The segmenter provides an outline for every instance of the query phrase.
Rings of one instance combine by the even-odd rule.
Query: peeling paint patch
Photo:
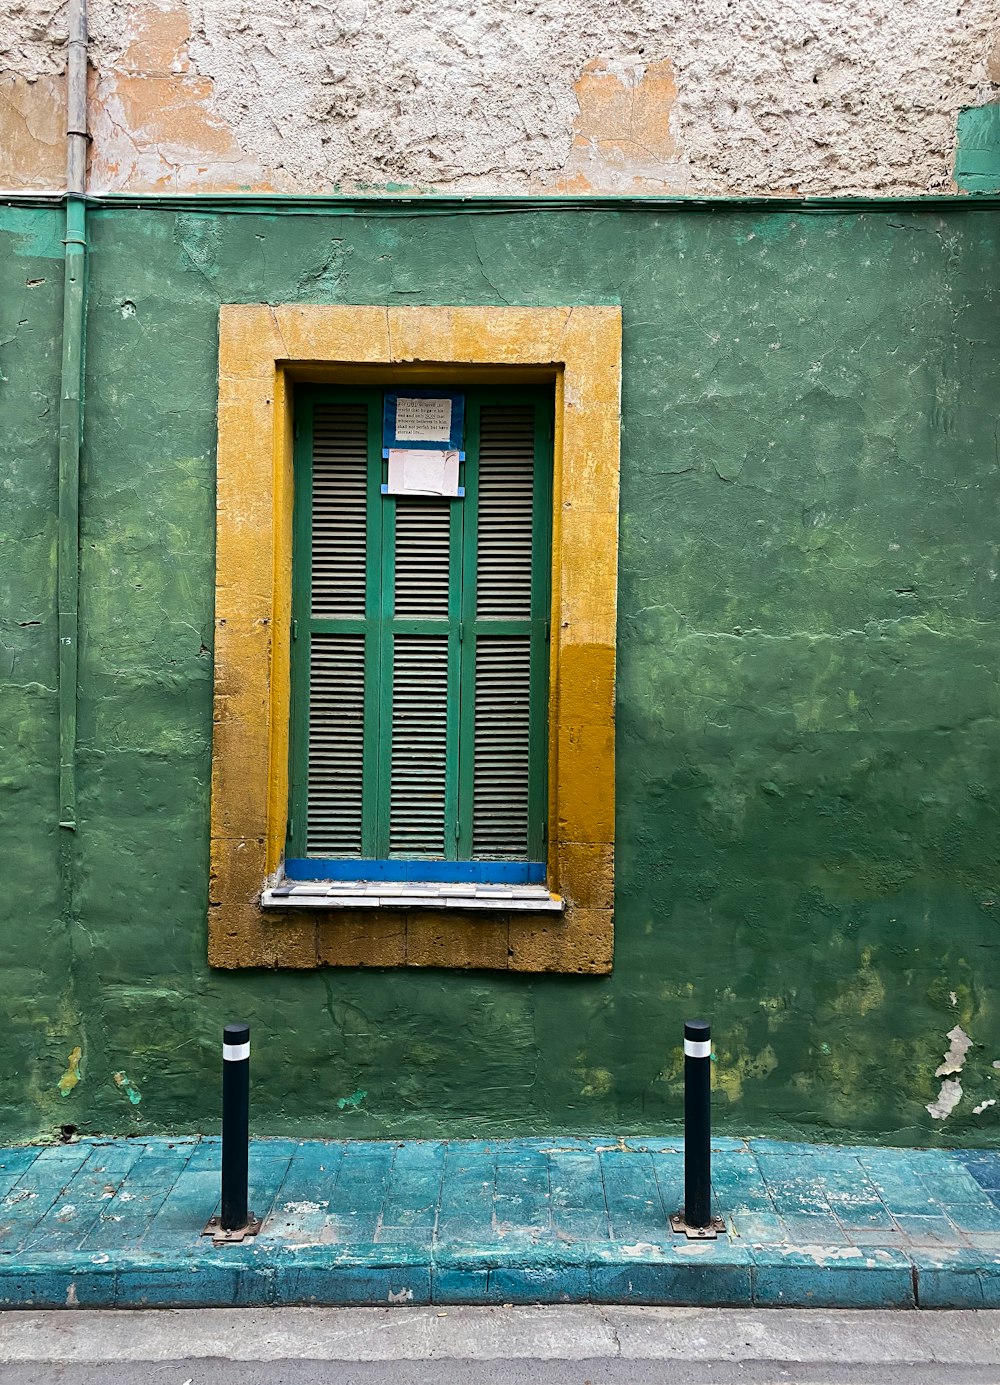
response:
[[[92,135],[91,184],[102,190],[129,188],[165,189],[180,185],[197,187],[205,183],[231,191],[248,186],[269,191],[272,181],[257,161],[243,150],[225,120],[214,109],[214,82],[192,70],[187,46],[192,34],[186,5],[171,4],[129,7],[125,18],[126,47],[112,70],[101,69],[91,87]]]
[[[977,1105],[973,1108],[973,1115],[979,1115],[986,1111],[989,1108],[997,1105],[997,1099],[987,1099]]]
[[[672,186],[670,177],[677,164],[677,151],[668,121],[678,91],[669,59],[648,63],[631,59],[615,63],[602,57],[587,62],[574,86],[578,107],[573,139],[565,168],[556,184],[556,191],[567,193],[661,191]]]
[[[62,186],[65,177],[64,80],[61,76],[45,76],[32,81],[10,74],[4,74],[0,79],[0,186],[7,188],[46,189]]]
[[[349,1096],[338,1099],[337,1105],[340,1110],[357,1109],[364,1100],[367,1095],[366,1091],[361,1089],[357,1089]]]
[[[57,1085],[62,1097],[68,1097],[81,1080],[80,1066],[82,1058],[82,1050],[80,1046],[76,1046],[70,1052],[68,1058],[68,1067],[59,1080]]]
[[[413,1288],[403,1288],[395,1293],[390,1290],[388,1294],[388,1301],[396,1304],[413,1301]]]
[[[961,1072],[969,1049],[972,1047],[972,1040],[960,1026],[955,1026],[947,1035],[950,1041],[950,1047],[944,1057],[944,1061],[935,1071],[935,1076],[944,1076]]]
[[[935,1120],[943,1120],[947,1118],[959,1103],[962,1095],[962,1087],[959,1078],[951,1078],[943,1081],[937,1100],[926,1105],[926,1110]]]
[[[113,1074],[113,1079],[117,1087],[125,1094],[132,1105],[138,1105],[141,1100],[141,1093],[131,1080],[126,1073],[118,1071]]]
[[[969,1050],[972,1046],[972,1040],[960,1026],[956,1026],[946,1034],[950,1044],[942,1062],[935,1071],[935,1076],[944,1078],[936,1101],[927,1104],[925,1108],[934,1120],[944,1120],[949,1116],[958,1104],[963,1094],[960,1079],[950,1076],[962,1071]]]

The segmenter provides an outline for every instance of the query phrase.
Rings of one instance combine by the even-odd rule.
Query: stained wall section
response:
[[[5,737],[4,889],[2,1005],[9,1062],[0,1065],[2,1137],[48,1134],[61,1122],[96,1131],[211,1129],[217,1118],[219,1024],[238,1015],[254,1025],[254,1118],[257,1131],[370,1135],[662,1129],[680,1117],[680,1022],[697,1011],[714,1019],[717,1120],[724,1130],[910,1142],[995,1140],[1000,1073],[1000,1021],[995,1000],[1000,884],[995,388],[998,350],[995,213],[534,212],[426,217],[396,214],[283,216],[171,210],[93,212],[81,529],[80,807],[71,908],[61,913],[56,891],[55,516],[61,212],[4,211],[0,364],[11,461],[2,554]],[[566,978],[424,972],[212,972],[206,965],[218,308],[221,302],[623,304],[623,410],[618,662],[616,957],[609,978]],[[973,1039],[957,1074],[962,1098],[938,1120],[942,1060],[956,1026]]]

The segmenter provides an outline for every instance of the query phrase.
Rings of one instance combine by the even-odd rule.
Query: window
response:
[[[459,395],[465,426],[457,496],[389,495],[383,445],[384,391],[305,387],[295,398],[295,509],[293,539],[292,682],[289,825],[285,869],[289,879],[356,878],[542,883],[545,879],[547,706],[551,551],[552,391],[541,389],[468,388]]]
[[[614,885],[614,692],[622,314],[617,306],[509,307],[224,304],[220,308],[213,743],[207,938],[209,963],[218,968],[444,967],[596,974],[612,969]],[[512,834],[516,783],[525,779],[512,756],[475,759],[475,715],[470,722],[474,756],[461,759],[462,701],[458,700],[459,757],[444,762],[457,776],[458,826],[472,794],[471,849],[452,860],[414,852],[419,870],[526,868],[544,859],[545,886],[514,886],[515,891],[557,895],[548,910],[530,901],[522,909],[468,908],[465,886],[445,884],[447,907],[371,900],[364,909],[280,898],[286,863],[310,858],[306,752],[306,826],[289,809],[304,790],[292,786],[293,674],[301,681],[302,624],[294,628],[295,514],[298,391],[316,401],[362,403],[399,388],[461,392],[481,413],[501,402],[513,409],[541,400],[554,422],[541,476],[552,491],[543,537],[533,488],[532,562],[549,563],[541,581],[550,583],[548,656],[539,683],[530,667],[528,780],[543,804],[541,853],[536,846],[539,818],[528,812],[528,850]],[[476,847],[475,764],[480,763],[481,798],[491,784],[508,808],[502,835]],[[366,706],[361,709],[361,845],[331,859],[368,871],[375,859],[409,860],[403,852],[365,859],[365,765]],[[392,504],[371,505],[365,489],[365,622],[371,563],[396,549],[369,543],[369,524],[386,522]],[[376,679],[365,681],[363,697],[393,695],[380,654]],[[500,631],[500,614],[472,613],[496,638],[523,638],[525,630]],[[537,643],[540,593],[533,574],[528,622]],[[391,762],[389,808],[379,807],[376,759],[375,819],[391,835]],[[469,496],[448,506],[449,525],[463,522],[470,511]],[[453,641],[453,618],[409,613],[405,619],[442,621]],[[457,588],[460,603],[477,586],[479,569]],[[421,633],[393,628],[394,608],[380,638]],[[476,679],[475,660],[457,664],[459,678]],[[483,687],[510,682],[509,666],[491,685],[483,663]],[[540,758],[531,749],[531,734],[548,738]],[[349,753],[346,728],[329,753]],[[478,441],[466,429],[466,467]],[[532,709],[548,704],[540,732]],[[423,749],[417,765],[425,773],[431,757]],[[434,571],[422,557],[412,572]],[[461,774],[473,777],[462,800]],[[290,838],[305,857],[289,856]]]

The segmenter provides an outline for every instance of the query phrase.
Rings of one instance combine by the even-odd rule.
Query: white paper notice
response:
[[[432,496],[458,496],[459,454],[457,450],[388,449],[388,493],[395,495]]]
[[[395,437],[397,441],[449,442],[451,438],[452,399],[446,398],[400,397],[396,401]]]

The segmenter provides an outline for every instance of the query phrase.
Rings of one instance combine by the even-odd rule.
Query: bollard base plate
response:
[[[717,1215],[712,1217],[708,1225],[704,1227],[689,1226],[682,1211],[670,1216],[670,1225],[673,1232],[683,1234],[689,1239],[715,1239],[721,1234],[726,1234],[727,1228],[723,1217]]]
[[[250,1211],[247,1222],[244,1226],[230,1230],[224,1230],[221,1226],[220,1218],[216,1216],[211,1217],[200,1235],[204,1237],[212,1237],[214,1245],[239,1244],[249,1237],[256,1236],[261,1230],[263,1222]]]

